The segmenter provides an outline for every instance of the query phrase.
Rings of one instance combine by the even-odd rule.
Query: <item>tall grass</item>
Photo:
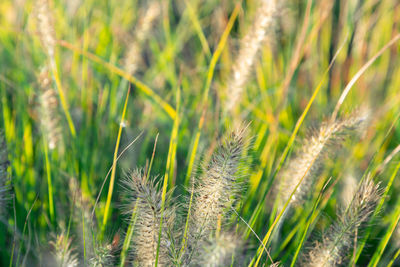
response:
[[[400,103],[399,24],[400,4],[396,0],[368,1],[257,0],[237,1],[197,0],[187,1],[160,1],[2,0],[0,4],[0,245],[0,266],[396,266],[400,264],[399,222],[400,216],[399,181]]]

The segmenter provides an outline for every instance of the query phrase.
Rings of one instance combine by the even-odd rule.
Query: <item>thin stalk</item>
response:
[[[269,185],[271,185],[275,177],[282,167],[294,142],[298,132],[311,106],[323,85],[325,79],[337,57],[344,45],[344,41],[343,43],[336,53],[329,65],[322,76],[322,78],[313,93],[306,107],[298,120],[281,157],[277,167],[272,176],[270,180]],[[266,200],[266,196],[268,192],[268,185],[264,193],[261,201],[259,201],[252,215],[249,223],[251,227],[253,227],[261,211],[264,206],[264,201]],[[249,266],[253,265],[253,260],[252,262]],[[262,250],[260,246],[258,250]]]
[[[173,171],[174,165],[173,167],[174,158],[176,150],[177,142],[178,131],[180,118],[179,117],[180,95],[180,90],[178,86],[176,99],[177,104],[177,114],[176,114],[172,131],[171,136],[168,154],[166,169],[163,184],[162,195],[161,208],[161,212],[159,232],[157,246],[156,254],[155,265],[157,267],[159,255],[162,232],[163,218],[163,214],[165,207],[165,203],[168,185],[169,181],[169,177]]]
[[[49,206],[49,211],[51,222],[54,223],[54,208],[53,195],[53,191],[51,175],[51,169],[50,165],[48,152],[47,143],[43,140],[44,149],[45,157],[45,163],[47,179],[48,190]]]
[[[60,79],[55,61],[53,58],[50,58],[50,66],[56,85],[57,90],[59,95],[63,111],[66,117],[71,134],[74,138],[76,136],[76,132],[72,119],[71,115],[70,115],[68,106],[66,98],[63,91],[62,84]]]
[[[293,267],[295,264],[300,251],[303,245],[308,232],[308,230],[310,226],[313,221],[313,218],[320,201],[321,201],[322,196],[325,189],[331,179],[331,177],[325,184],[321,191],[320,192],[316,201],[313,208],[312,212],[308,221],[305,229],[299,244],[297,247],[296,251],[291,263],[290,267]]]
[[[108,193],[107,198],[104,215],[103,220],[102,234],[100,235],[103,235],[108,219],[111,202],[115,180],[116,168],[116,166],[118,151],[121,137],[123,125],[123,121],[124,121],[130,92],[130,88],[129,87],[126,96],[120,124],[116,142],[113,161],[113,165],[111,175]]]
[[[145,84],[133,76],[121,69],[106,61],[94,54],[83,50],[65,41],[61,40],[60,39],[59,44],[66,48],[82,55],[86,57],[92,61],[97,63],[101,65],[110,71],[122,77],[130,82],[143,93],[146,95],[156,103],[173,119],[175,118],[176,114],[176,110],[165,101],[149,87]]]
[[[391,237],[397,226],[400,219],[400,198],[397,203],[397,207],[392,216],[392,219],[390,225],[387,229],[386,233],[385,234],[381,240],[371,260],[368,265],[368,267],[376,267],[378,264],[389,241]]]
[[[206,111],[206,107],[208,99],[209,91],[213,77],[216,65],[226,44],[227,40],[232,29],[234,23],[239,13],[240,9],[240,4],[237,4],[234,9],[219,42],[215,51],[212,56],[208,70],[207,75],[206,81],[203,93],[202,104],[202,114],[199,120],[198,126],[196,130],[195,138],[193,143],[193,147],[190,154],[189,159],[189,163],[186,175],[185,184],[187,184],[190,179],[192,172],[197,151],[202,129],[204,124],[204,119]]]

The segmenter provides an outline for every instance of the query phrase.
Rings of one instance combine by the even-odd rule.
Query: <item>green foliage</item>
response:
[[[342,264],[369,266],[399,265],[400,245],[400,184],[398,180],[400,131],[400,90],[399,23],[400,5],[397,0],[335,1],[265,0],[231,1],[221,0],[153,1],[133,0],[104,1],[62,0],[1,0],[0,8],[0,135],[5,141],[0,141],[0,266],[29,266],[52,262],[102,266],[131,264],[140,224],[146,194],[142,194],[142,203],[132,196],[129,212],[122,211],[124,173],[142,167],[142,176],[150,177],[157,205],[155,232],[160,233],[154,256],[167,254],[165,247],[166,238],[174,264],[183,265],[193,255],[192,264],[201,265],[214,259],[222,265],[271,265],[278,262],[283,266],[307,265],[307,257],[317,241],[322,245],[333,238],[324,234],[347,220],[346,206],[357,210],[343,199],[344,194],[357,195],[359,188],[350,188],[345,180],[352,173],[359,184],[369,176],[382,189],[382,196],[362,224],[353,223],[340,255]],[[215,161],[224,162],[229,151],[218,150],[219,144],[232,141],[231,131],[248,124],[246,134],[234,156],[241,158],[234,167],[242,170],[233,191],[223,191],[224,203],[219,206],[200,248],[193,254],[193,219],[198,207],[198,181],[213,188],[218,173],[207,181],[207,167]],[[343,145],[329,144],[330,153],[318,153],[318,173],[313,165],[295,166],[312,137],[307,130],[345,117],[365,106],[371,113],[360,137],[337,136]],[[295,172],[298,179],[282,195],[279,186],[286,174]],[[172,223],[163,215],[174,205],[174,229],[162,230]],[[299,205],[288,205],[298,187],[304,197]],[[306,175],[314,176],[311,182],[301,184]],[[260,12],[261,1],[269,8]],[[290,173],[286,168],[298,168]],[[152,214],[148,206],[145,214]],[[290,217],[285,211],[290,206]]]

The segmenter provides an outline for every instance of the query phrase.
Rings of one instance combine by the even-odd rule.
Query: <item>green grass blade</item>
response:
[[[54,215],[54,208],[53,193],[53,189],[51,175],[51,170],[49,158],[48,151],[47,143],[43,140],[43,145],[44,149],[45,159],[46,172],[48,189],[49,207],[49,211],[51,222],[54,223],[55,216]]]
[[[57,90],[59,95],[62,108],[67,120],[68,125],[72,136],[74,137],[76,136],[76,132],[72,118],[70,114],[68,105],[66,97],[65,97],[62,85],[57,68],[56,64],[54,60],[55,59],[50,59],[50,66],[56,85]]]
[[[83,51],[83,50],[65,41],[59,41],[60,45],[66,48],[82,55],[106,68],[110,71],[124,78],[129,81],[137,87],[140,91],[146,95],[162,108],[173,120],[176,115],[176,110],[166,102],[157,94],[149,87],[140,81],[136,78],[130,75],[126,72],[110,63],[105,61],[96,55],[87,51]]]
[[[172,164],[174,161],[174,153],[176,152],[177,140],[179,125],[179,116],[180,94],[180,90],[178,86],[177,91],[177,97],[176,95],[177,103],[177,114],[176,114],[171,135],[168,154],[165,174],[163,182],[162,194],[161,211],[160,223],[158,240],[157,245],[155,265],[156,267],[158,264],[159,252],[162,233],[163,217],[163,213],[165,208],[165,204],[168,184],[169,182],[169,178],[173,172],[174,167]]]
[[[185,0],[185,3],[187,7],[189,15],[189,17],[192,22],[196,32],[198,36],[204,51],[207,55],[208,56],[212,55],[206,38],[203,31],[200,23],[198,19],[197,15],[192,6],[191,2],[187,0]]]
[[[279,172],[282,167],[291,148],[294,142],[298,132],[311,106],[319,92],[324,82],[326,77],[334,62],[337,56],[343,47],[343,44],[333,58],[328,67],[325,71],[320,82],[319,83],[313,93],[303,112],[298,120],[292,133],[281,157],[277,167],[269,183],[271,184],[276,176]],[[268,191],[267,189],[264,193],[261,201],[259,201],[251,217],[249,225],[253,227],[264,205],[264,201],[266,200],[266,195]],[[267,234],[264,239],[264,240],[268,241],[269,237],[271,233],[269,230]],[[262,252],[261,246],[259,246],[257,254],[261,252]],[[282,210],[281,214],[276,217],[278,220],[285,210]],[[274,224],[271,226],[270,231],[274,227],[277,222],[276,219]],[[253,259],[249,266],[253,264],[255,259]],[[298,184],[295,189],[297,189]],[[260,255],[261,258],[262,253]],[[259,258],[258,261],[261,259]]]
[[[400,219],[400,198],[397,203],[396,208],[392,216],[391,222],[385,234],[382,238],[368,266],[369,267],[375,267],[377,266],[390,239],[392,235],[395,230],[398,223]]]
[[[126,234],[122,248],[120,256],[120,267],[126,266],[125,265],[126,258],[127,256],[127,252],[129,248],[132,238],[137,217],[137,210],[138,202],[136,202],[131,216],[130,221]]]
[[[389,263],[387,267],[391,267],[399,256],[400,254],[400,247],[396,252],[395,254]]]
[[[237,4],[231,15],[231,16],[223,33],[215,51],[212,56],[208,70],[207,75],[206,81],[203,93],[202,104],[201,109],[202,107],[202,113],[196,131],[192,149],[190,153],[188,167],[186,175],[185,184],[187,185],[193,170],[194,162],[196,157],[197,151],[202,129],[203,128],[205,115],[209,92],[211,85],[212,80],[214,75],[215,67],[219,59],[224,48],[235,21],[239,13],[240,8],[240,4]]]
[[[180,251],[180,255],[182,256],[185,250],[187,241],[188,239],[188,233],[190,216],[192,203],[193,202],[194,188],[194,184],[192,184],[192,186],[190,198],[187,214],[186,219],[184,233],[182,241],[182,245]]]
[[[382,208],[388,195],[390,190],[397,175],[400,169],[400,163],[398,163],[395,168],[391,176],[383,194],[375,210],[371,220],[373,222],[379,212]],[[366,232],[362,240],[362,242],[360,242],[360,245],[357,250],[356,255],[354,259],[354,263],[356,263],[359,258],[360,257],[365,245],[368,238],[372,230],[372,229],[371,225],[366,231]]]
[[[127,107],[130,92],[130,88],[128,88],[126,96],[122,114],[121,118],[121,122],[119,126],[119,130],[118,132],[117,139],[114,152],[113,163],[109,187],[106,204],[104,214],[102,228],[102,234],[100,235],[103,235],[108,219],[108,218],[110,211],[111,199],[112,197],[115,180],[116,168],[116,164],[119,146],[123,127],[123,123],[125,118]]]
[[[305,241],[306,235],[307,237],[308,230],[311,224],[314,220],[314,215],[321,200],[321,199],[326,187],[328,184],[330,180],[329,178],[328,180],[325,184],[325,185],[320,192],[317,199],[314,204],[313,209],[306,226],[303,233],[302,237],[298,245],[294,256],[291,263],[290,267],[293,267],[295,264],[298,257],[300,251]]]

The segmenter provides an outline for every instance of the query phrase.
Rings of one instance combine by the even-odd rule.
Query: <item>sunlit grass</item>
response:
[[[224,140],[229,140],[231,130],[247,126],[248,149],[241,155],[240,197],[230,196],[231,205],[225,214],[220,214],[208,241],[201,244],[209,246],[218,237],[234,233],[230,240],[240,237],[239,246],[224,264],[235,266],[261,266],[280,262],[281,266],[307,266],[307,254],[315,241],[321,241],[325,232],[339,220],[343,206],[340,194],[346,190],[343,180],[351,172],[360,183],[368,173],[383,192],[367,225],[356,231],[354,240],[342,263],[349,266],[395,266],[399,264],[400,246],[400,186],[399,177],[400,109],[399,4],[394,0],[372,1],[277,1],[277,9],[266,25],[272,25],[266,30],[257,32],[263,39],[253,61],[243,62],[248,69],[240,96],[228,110],[227,103],[232,97],[230,86],[238,56],[257,34],[247,36],[260,13],[261,0],[235,1],[151,1],[159,4],[160,12],[152,22],[145,38],[138,36],[143,17],[150,6],[150,1],[49,0],[49,9],[54,20],[49,25],[54,34],[54,51],[43,38],[35,9],[36,0],[2,0],[0,6],[0,133],[5,138],[7,159],[0,163],[5,169],[7,191],[0,182],[0,207],[5,209],[0,215],[0,266],[33,266],[52,262],[55,245],[72,248],[71,254],[87,266],[104,257],[115,266],[127,266],[133,258],[139,210],[136,202],[130,215],[122,212],[122,178],[133,169],[143,168],[147,178],[154,177],[161,193],[159,230],[155,264],[163,247],[163,213],[170,205],[177,206],[176,224],[169,245],[177,251],[173,258],[174,265],[195,264],[204,253],[193,250],[191,218],[196,199],[196,180],[204,173]],[[344,117],[363,107],[370,109],[370,118],[360,138],[343,138],[343,146],[323,158],[324,166],[303,205],[294,207],[290,217],[282,218],[302,179],[295,185],[287,201],[282,199],[279,187],[283,171],[299,153],[301,145],[321,123]],[[50,68],[51,84],[57,96],[52,114],[58,118],[61,141],[55,149],[48,145],[47,135],[41,126],[44,111],[40,107],[41,92],[38,77],[43,66]],[[128,52],[136,39],[139,58],[133,73],[124,68]],[[76,196],[71,195],[68,185],[73,178],[81,189]],[[79,204],[85,202],[92,216],[88,222]],[[80,233],[89,233],[90,242]],[[80,218],[72,220],[78,213]]]

